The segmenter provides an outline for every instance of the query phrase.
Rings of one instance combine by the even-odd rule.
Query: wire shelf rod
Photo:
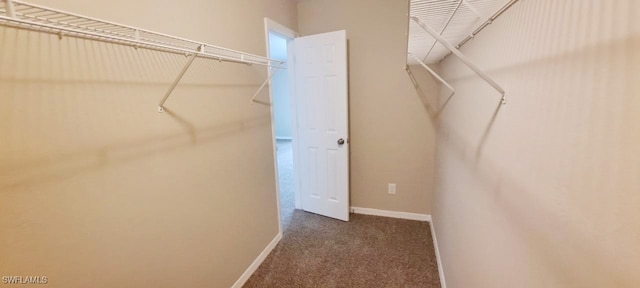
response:
[[[419,26],[436,39],[444,46],[448,49],[455,55],[467,66],[483,79],[496,90],[502,95],[501,102],[506,105],[505,90],[498,84],[488,75],[474,64],[461,52],[457,49],[445,39],[418,17],[412,16],[411,19],[419,25]]]
[[[266,57],[200,42],[162,33],[155,32],[130,26],[42,6],[15,0],[3,0],[5,5],[4,9],[0,11],[0,24],[16,27],[21,26],[25,29],[40,30],[52,30],[46,32],[59,34],[60,33],[79,38],[85,38],[138,47],[152,48],[152,46],[156,46],[154,50],[168,50],[190,54],[195,53],[200,57],[206,57],[230,62],[271,66],[275,66],[285,63],[284,61],[270,59]],[[141,34],[150,35],[147,37],[135,37]],[[198,47],[205,45],[203,50],[198,52]]]
[[[108,21],[16,0],[0,0],[0,19],[0,25],[11,27],[17,29],[35,31],[57,35],[61,38],[65,36],[121,45],[189,56],[188,60],[159,103],[158,109],[162,113],[166,101],[177,86],[196,58],[204,58],[227,62],[251,65],[260,65],[276,69],[268,77],[252,98],[253,101],[257,95],[280,69],[284,69],[285,61],[272,59],[262,56],[204,43],[175,36]]]

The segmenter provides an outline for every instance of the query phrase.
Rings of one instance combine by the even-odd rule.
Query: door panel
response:
[[[300,154],[299,177],[303,210],[346,221],[349,217],[349,181],[348,107],[347,43],[345,30],[297,38],[294,42],[296,76],[295,81],[298,128],[298,151],[305,151]],[[338,144],[339,139],[343,139],[343,144]]]

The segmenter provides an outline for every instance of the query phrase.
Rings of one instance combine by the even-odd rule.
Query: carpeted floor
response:
[[[349,223],[297,210],[293,210],[290,223],[284,232],[284,237],[243,287],[424,287],[440,287],[438,270],[428,222],[423,222],[355,214],[351,214]]]
[[[281,216],[283,231],[290,225],[292,215],[295,209],[294,180],[294,170],[292,144],[291,140],[277,140],[277,150],[278,172],[280,195],[280,204]]]

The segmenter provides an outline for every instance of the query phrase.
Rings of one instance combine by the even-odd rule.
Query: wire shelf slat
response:
[[[67,36],[107,42],[122,45],[181,54],[189,54],[211,59],[236,63],[253,64],[268,66],[279,66],[284,65],[285,61],[270,59],[266,57],[227,48],[208,44],[171,35],[160,33],[86,16],[16,0],[0,0],[0,25]],[[13,7],[13,18],[10,11]],[[10,1],[10,5],[5,1]]]

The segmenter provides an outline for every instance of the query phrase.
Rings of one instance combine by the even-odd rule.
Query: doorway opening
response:
[[[336,31],[299,37],[291,30],[265,18],[265,34],[268,54],[269,58],[286,60],[285,74],[272,69],[269,74],[271,81],[269,86],[275,166],[277,180],[276,184],[279,224],[281,232],[297,219],[297,209],[344,221],[349,221],[349,167],[347,34],[345,30]]]
[[[269,88],[271,95],[274,143],[276,152],[275,154],[279,208],[280,228],[281,232],[288,227],[296,207],[296,180],[294,156],[295,127],[294,123],[295,113],[292,101],[291,82],[291,65],[289,61],[289,45],[295,38],[294,32],[266,18],[266,27],[268,51],[268,57],[272,59],[287,61],[287,67],[277,72],[271,79]]]

